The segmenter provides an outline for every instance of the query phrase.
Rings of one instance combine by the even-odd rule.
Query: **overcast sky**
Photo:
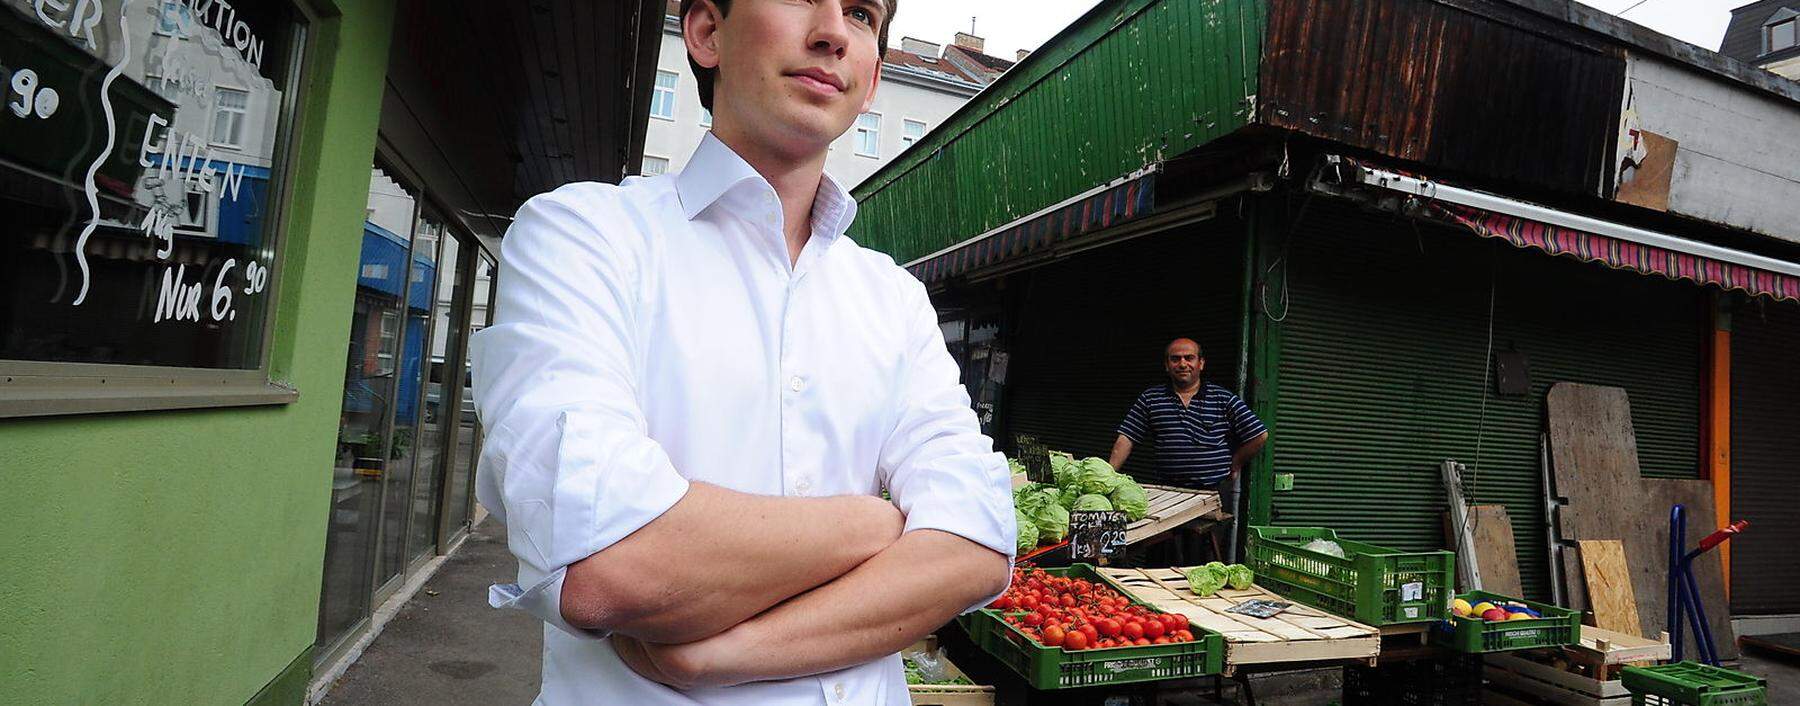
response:
[[[1019,48],[1034,49],[1095,4],[1095,0],[900,0],[895,21],[890,31],[892,44],[898,46],[900,36],[910,36],[940,43],[948,43],[956,31],[969,31],[972,16],[975,20],[975,34],[985,38],[987,53],[1011,60]],[[1716,50],[1730,17],[1730,9],[1753,0],[1648,0],[1638,5],[1638,0],[1580,0],[1585,4],[1613,13],[1625,11],[1624,18],[1708,49]]]

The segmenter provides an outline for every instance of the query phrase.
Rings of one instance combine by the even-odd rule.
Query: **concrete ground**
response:
[[[348,706],[366,704],[428,704],[447,706],[505,704],[529,704],[536,696],[540,679],[542,629],[536,620],[522,611],[492,609],[487,605],[487,589],[491,583],[513,580],[517,566],[506,547],[505,526],[491,516],[472,530],[469,537],[417,594],[408,602],[323,698],[322,704]]]
[[[326,694],[322,704],[348,706],[367,704],[427,704],[447,706],[530,703],[536,695],[540,676],[542,628],[525,612],[494,610],[485,603],[489,583],[512,580],[516,566],[505,545],[505,526],[491,516],[472,530],[469,537],[413,599],[406,604],[358,660]],[[1337,700],[1336,670],[1257,676],[1255,688],[1262,706],[1330,704]],[[1800,704],[1800,664],[1747,650],[1738,669],[1768,679],[1768,704]],[[973,675],[990,671],[998,678],[1003,670],[961,644],[965,649],[958,663]],[[1210,704],[1210,688],[1198,688],[1169,700],[1181,704]],[[1237,703],[1233,689],[1227,688],[1226,703]]]

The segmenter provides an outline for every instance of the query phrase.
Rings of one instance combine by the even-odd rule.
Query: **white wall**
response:
[[[1800,242],[1800,219],[1796,219],[1795,204],[1800,204],[1800,174],[1793,169],[1800,159],[1800,106],[1739,84],[1723,81],[1659,58],[1628,54],[1627,93],[1640,128],[1678,141],[1669,197],[1669,211],[1794,242]]]
[[[1796,56],[1769,64],[1763,67],[1767,70],[1791,79],[1800,80],[1800,56]]]
[[[856,154],[854,148],[854,127],[834,142],[826,164],[826,172],[847,188],[852,188],[901,151],[902,119],[925,121],[927,134],[971,97],[963,93],[927,88],[905,82],[904,78],[884,77],[871,110],[881,114],[879,155],[873,158]],[[680,170],[708,129],[700,125],[702,114],[695,79],[690,69],[684,44],[678,32],[665,31],[661,45],[658,69],[678,74],[674,120],[666,120],[653,116],[649,120],[644,151],[645,158],[660,157],[670,160],[669,171]],[[634,173],[643,173],[641,164]]]

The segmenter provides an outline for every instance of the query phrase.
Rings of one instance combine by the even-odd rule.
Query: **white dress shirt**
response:
[[[478,498],[508,525],[509,548],[519,561],[518,583],[490,589],[494,606],[526,609],[546,622],[541,704],[908,704],[908,696],[898,656],[819,676],[679,692],[643,678],[622,664],[605,638],[569,626],[560,616],[560,590],[567,565],[597,553],[656,518],[681,499],[691,479],[756,494],[818,496],[889,493],[906,518],[905,528],[948,531],[1012,557],[1015,529],[1005,461],[981,433],[923,285],[884,254],[862,248],[844,234],[857,208],[847,192],[827,176],[814,202],[812,236],[792,265],[784,238],[780,203],[771,185],[710,132],[680,173],[626,180],[621,186],[578,182],[531,199],[522,207],[502,243],[495,323],[471,338],[475,396],[486,433],[478,474]]]

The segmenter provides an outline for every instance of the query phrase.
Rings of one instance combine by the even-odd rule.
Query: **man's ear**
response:
[[[878,56],[878,60],[875,65],[869,93],[867,95],[860,109],[859,113],[867,113],[872,107],[880,82],[883,63]]]
[[[682,18],[683,38],[687,51],[694,62],[703,68],[714,69],[719,66],[719,53],[717,45],[717,32],[723,19],[723,15],[713,0],[698,0]]]

